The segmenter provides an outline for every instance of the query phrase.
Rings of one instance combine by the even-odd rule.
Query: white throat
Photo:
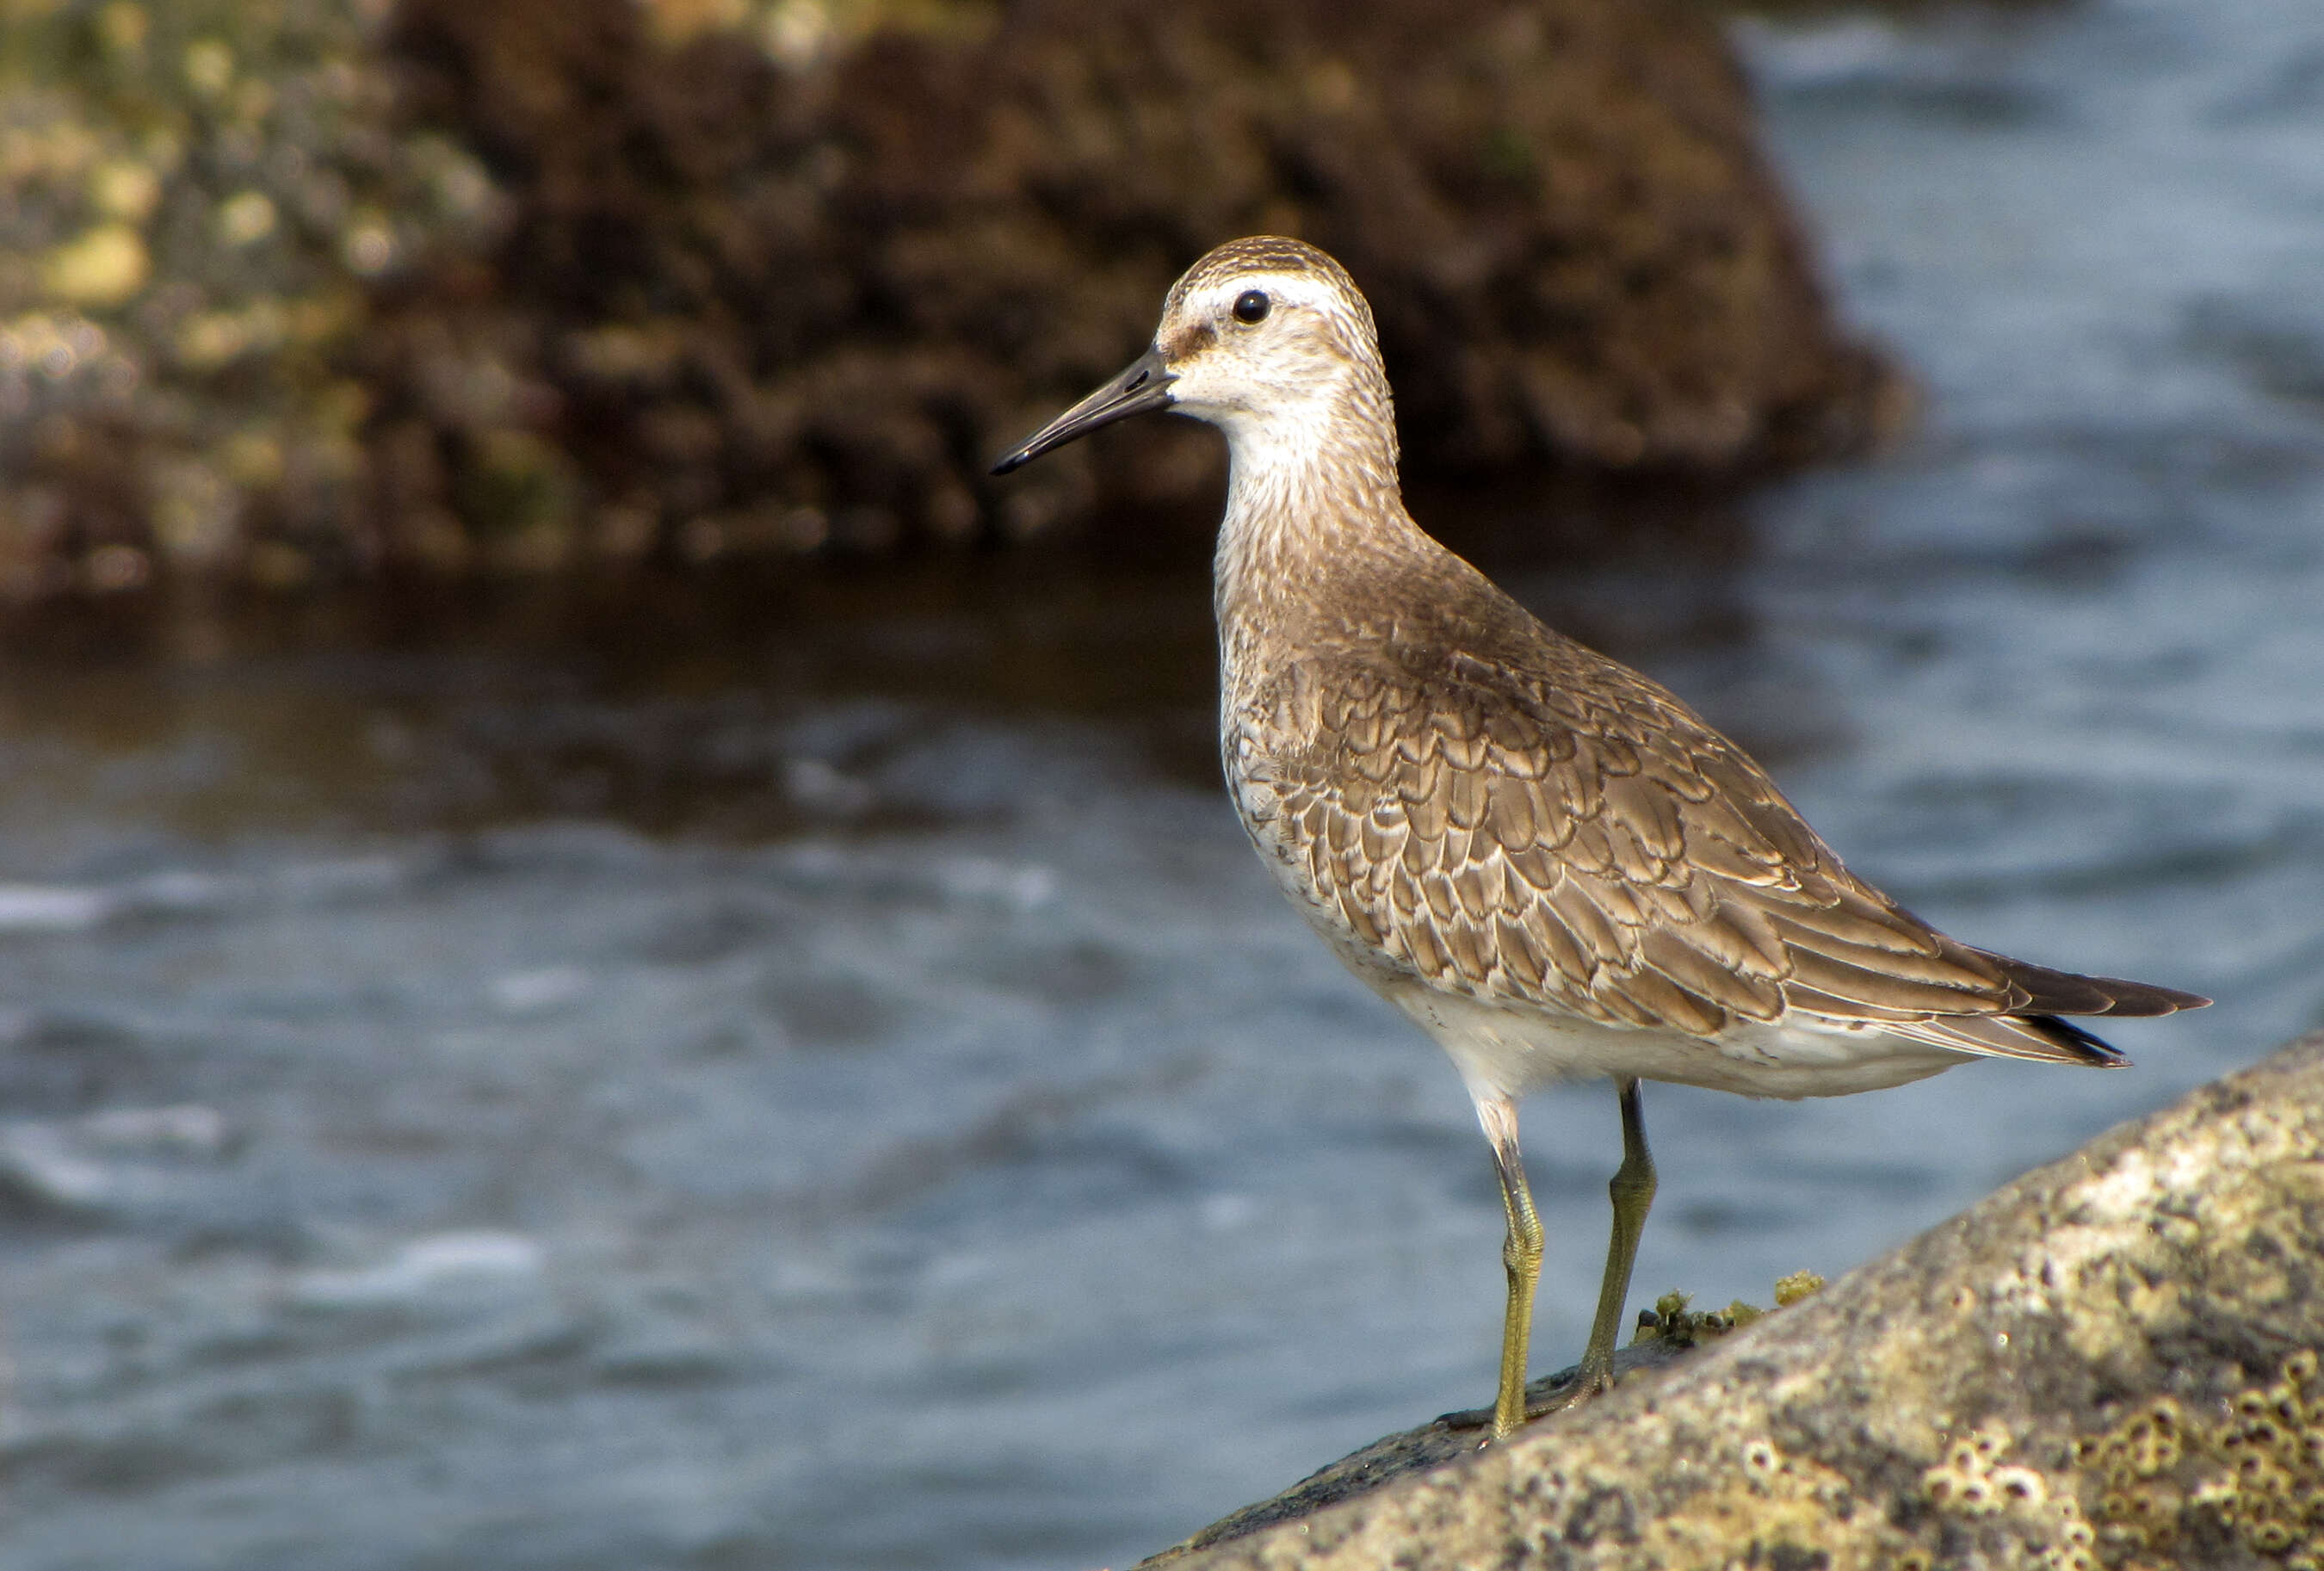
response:
[[[1227,525],[1254,514],[1314,504],[1335,487],[1334,444],[1341,437],[1334,400],[1310,397],[1288,407],[1279,405],[1263,413],[1234,410],[1213,419],[1226,437],[1229,451],[1229,478],[1226,513]]]
[[[1191,411],[1222,430],[1229,446],[1229,490],[1215,556],[1215,587],[1222,619],[1279,591],[1301,600],[1311,595],[1316,576],[1333,564],[1405,547],[1406,535],[1417,534],[1403,507],[1397,476],[1397,453],[1391,411],[1384,384],[1353,377],[1324,393],[1272,402],[1262,411],[1243,408]]]

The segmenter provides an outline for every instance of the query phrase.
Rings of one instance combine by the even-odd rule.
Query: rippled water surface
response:
[[[1196,569],[1066,578],[1012,564],[627,606],[514,601],[429,634],[186,615],[148,637],[96,630],[80,656],[20,652],[0,681],[0,1294],[14,1368],[0,1433],[0,1560],[24,1569],[1120,1566],[1379,1434],[1489,1396],[1499,1329],[1499,1210],[1468,1105],[1439,1055],[1337,969],[1263,881],[1210,777],[1207,591]],[[1762,752],[1851,863],[1973,942],[2217,993],[2216,1010],[2119,1031],[2140,1067],[2113,1076],[1986,1064],[1881,1095],[1792,1106],[1648,1088],[1663,1186],[1637,1280],[1721,1303],[1803,1265],[1835,1274],[2025,1169],[2319,1021],[2324,963],[2324,13],[2300,0],[2101,5],[1904,31],[1867,21],[1747,35],[1784,162],[1821,227],[1847,307],[1924,374],[1925,433],[1893,462],[1800,482],[1755,504],[1762,550],[1745,568],[1508,574],[1529,600],[1655,670]],[[1616,1133],[1612,1095],[1594,1086],[1536,1098],[1526,1133],[1550,1234],[1540,1367],[1577,1349],[1593,1293]]]

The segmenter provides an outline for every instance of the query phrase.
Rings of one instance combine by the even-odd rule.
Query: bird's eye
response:
[[[1233,303],[1232,314],[1240,321],[1247,325],[1258,324],[1268,315],[1271,302],[1266,293],[1258,290],[1250,290],[1241,293]]]

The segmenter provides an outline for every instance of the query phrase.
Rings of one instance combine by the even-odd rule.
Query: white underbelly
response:
[[[1488,1003],[1392,978],[1368,975],[1364,978],[1432,1036],[1451,1056],[1474,1097],[1516,1097],[1561,1080],[1622,1077],[1694,1086],[1752,1096],[1790,1099],[1845,1095],[1897,1086],[1927,1077],[1975,1057],[1893,1035],[1878,1030],[1742,1022],[1708,1040],[1676,1031],[1607,1025],[1532,1008]]]

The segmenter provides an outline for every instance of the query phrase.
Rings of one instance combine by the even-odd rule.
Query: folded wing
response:
[[[1545,630],[1520,665],[1455,654],[1420,672],[1350,653],[1303,672],[1314,732],[1270,762],[1281,819],[1317,901],[1354,937],[1432,984],[1480,998],[1541,1005],[1602,1023],[1712,1035],[1738,1022],[1796,1019],[1877,1026],[1966,1052],[2092,1063],[2121,1062],[2112,1049],[2057,1016],[2163,1014],[2208,1002],[2169,988],[2051,970],[1966,946],[1940,933],[1847,871],[1756,763],[1656,683]]]

